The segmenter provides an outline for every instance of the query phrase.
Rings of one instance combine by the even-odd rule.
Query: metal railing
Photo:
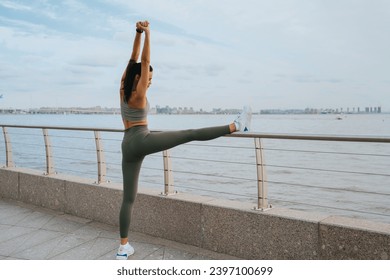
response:
[[[307,185],[303,182],[296,183],[292,182],[283,182],[267,179],[267,168],[282,168],[303,171],[301,172],[312,171],[335,173],[345,173],[358,174],[364,176],[383,176],[390,179],[390,174],[386,173],[358,172],[345,170],[307,167],[290,166],[277,164],[266,164],[265,160],[266,152],[270,153],[274,151],[285,153],[292,152],[338,155],[344,152],[330,151],[325,151],[297,149],[274,149],[268,146],[265,148],[264,141],[269,139],[276,140],[288,140],[325,142],[374,143],[390,143],[390,137],[333,136],[327,135],[303,135],[281,134],[249,133],[234,133],[223,138],[237,138],[253,140],[253,144],[246,147],[227,145],[226,147],[209,145],[212,149],[216,148],[243,149],[252,150],[254,155],[255,164],[257,195],[257,205],[256,209],[262,210],[266,210],[271,207],[268,195],[269,191],[268,186],[269,183],[299,187],[307,187],[334,190],[335,188],[323,186]],[[64,156],[58,156],[54,157],[53,152],[52,138],[56,137],[61,139],[65,136],[48,135],[51,131],[71,131],[75,133],[93,132],[93,136],[95,143],[94,149],[90,150],[82,148],[78,148],[61,144],[61,149],[74,149],[87,150],[96,154],[96,169],[95,173],[96,183],[100,184],[107,181],[107,168],[106,155],[111,153],[118,157],[121,152],[117,149],[111,151],[103,149],[103,139],[100,133],[113,133],[122,136],[123,130],[117,129],[110,129],[83,127],[34,126],[20,125],[2,125],[4,140],[5,167],[14,167],[12,144],[9,129],[17,129],[42,130],[42,134],[45,147],[45,170],[44,174],[49,175],[56,172],[55,163],[54,158],[73,160]],[[172,160],[178,161],[183,159],[190,160],[197,162],[215,163],[224,165],[234,163],[249,166],[254,164],[246,161],[242,162],[227,160],[213,160],[194,158],[178,157],[172,156],[170,150],[162,151],[164,184],[164,190],[161,194],[168,195],[175,193],[175,188],[173,178]],[[175,170],[175,173],[182,174],[188,177],[196,175],[220,177],[220,179],[231,180],[239,179],[246,180],[246,178],[239,178],[229,174],[202,174],[188,170]],[[351,153],[346,152],[345,154],[357,156],[366,155],[364,156],[390,157],[390,154],[373,154]],[[87,139],[90,137],[83,137],[77,134],[73,136],[67,136],[68,138]],[[119,147],[120,138],[104,139],[107,140],[116,141],[115,145]],[[370,193],[376,193],[367,191],[356,190],[353,192]],[[195,146],[203,146],[200,144],[185,144],[190,147]],[[386,196],[390,196],[390,193],[378,193],[379,195]],[[39,137],[38,134],[31,134],[30,137]],[[145,169],[155,169],[157,168],[145,166]],[[120,165],[119,162],[112,164]]]

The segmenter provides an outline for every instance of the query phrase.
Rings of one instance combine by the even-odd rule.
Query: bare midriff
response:
[[[125,130],[131,128],[131,127],[140,126],[146,126],[148,125],[147,120],[137,121],[133,121],[135,122],[121,119],[123,120],[123,125],[124,123]]]

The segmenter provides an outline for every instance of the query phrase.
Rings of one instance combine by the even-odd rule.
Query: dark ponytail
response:
[[[124,100],[126,104],[131,97],[131,95],[133,90],[133,86],[135,77],[137,74],[141,77],[141,63],[129,63],[126,70],[126,76],[124,82]],[[153,70],[152,66],[150,64],[150,72],[154,71]]]

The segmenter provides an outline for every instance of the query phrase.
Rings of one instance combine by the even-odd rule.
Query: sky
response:
[[[148,19],[151,30],[151,63],[154,69],[153,81],[148,93],[148,98],[152,106],[191,107],[195,109],[238,108],[248,104],[255,110],[277,108],[336,108],[382,106],[382,110],[390,111],[390,1],[384,0],[161,0],[130,1],[126,0],[65,1],[24,0],[16,1],[0,0],[0,96],[0,108],[73,107],[119,107],[119,89],[120,79],[130,57],[135,33],[135,22]]]

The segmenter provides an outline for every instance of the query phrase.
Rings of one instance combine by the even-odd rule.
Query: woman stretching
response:
[[[150,64],[150,31],[149,22],[145,21],[136,23],[136,33],[131,57],[126,69],[123,74],[121,81],[120,92],[120,101],[121,113],[125,129],[124,137],[122,143],[123,199],[119,215],[121,244],[119,247],[116,258],[119,259],[127,259],[130,255],[134,254],[134,249],[128,242],[128,233],[133,205],[137,194],[139,174],[144,157],[147,155],[169,149],[181,144],[196,140],[199,141],[211,140],[236,131],[248,131],[251,118],[251,112],[249,107],[245,108],[235,121],[228,125],[198,129],[164,132],[150,132],[147,125],[147,114],[150,106],[146,96],[147,90],[151,84],[153,69]],[[145,35],[141,58],[141,63],[137,63],[140,52],[141,38],[143,32]]]

